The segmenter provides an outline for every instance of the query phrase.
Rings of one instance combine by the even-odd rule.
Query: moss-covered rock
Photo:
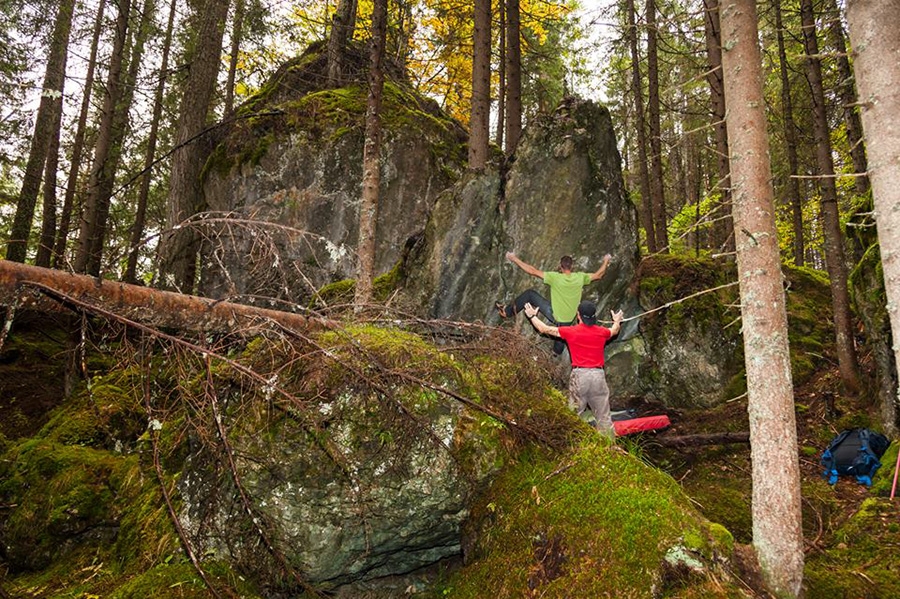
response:
[[[345,65],[357,65],[361,70],[348,70],[341,88],[323,88],[325,63],[322,45],[314,45],[302,56],[284,65],[238,112],[239,118],[227,126],[204,170],[204,190],[210,210],[229,214],[229,221],[207,220],[211,242],[201,284],[203,294],[212,297],[268,297],[304,305],[325,284],[356,275],[356,247],[366,110],[368,89],[363,68],[367,61],[361,47],[348,47]],[[422,231],[437,195],[456,181],[465,164],[465,129],[441,111],[435,102],[419,95],[392,65],[388,65],[381,116],[383,126],[375,256],[375,273],[386,273],[400,260],[406,240]]]
[[[591,434],[571,450],[557,456],[527,451],[495,481],[472,511],[477,537],[467,557],[469,564],[440,585],[432,596],[473,597],[598,597],[603,596],[642,597],[675,596],[662,592],[671,582],[664,575],[678,548],[706,573],[676,586],[694,588],[704,585],[717,560],[730,557],[728,536],[696,516],[678,485],[669,477],[650,469],[632,456],[611,450],[605,442]],[[735,583],[725,581],[718,592],[703,596],[726,597],[736,589]]]
[[[884,285],[884,277],[871,194],[865,196],[856,199],[854,212],[846,226],[848,245],[856,264],[851,270],[848,278],[855,309],[864,323],[865,331],[864,342],[871,350],[876,370],[875,379],[866,391],[875,398],[879,413],[880,427],[893,437],[900,433],[900,408],[897,401],[898,376],[893,348],[893,339]]]
[[[280,566],[268,558],[270,542],[309,583],[326,589],[414,570],[460,553],[460,529],[478,490],[512,459],[524,430],[565,445],[572,428],[582,426],[541,376],[525,374],[529,365],[493,360],[462,362],[416,335],[394,328],[354,326],[321,332],[311,344],[318,358],[292,371],[292,349],[267,342],[249,344],[240,359],[259,371],[278,370],[277,385],[283,392],[260,390],[255,394],[227,395],[230,382],[216,383],[227,409],[222,418],[235,464],[216,471],[218,447],[202,443],[189,457],[178,485],[184,502],[181,518],[200,551],[228,559],[261,580],[277,579]],[[252,497],[257,510],[255,523],[247,520],[246,497]],[[255,528],[269,540],[257,542]]]
[[[710,407],[747,393],[737,291],[735,265],[676,255],[660,255],[644,258],[635,279],[634,288],[641,305],[648,314],[640,319],[640,339],[626,340],[621,347],[611,346],[607,353],[608,377],[614,394],[654,398],[672,407],[687,408]],[[784,265],[793,381],[798,386],[808,381],[823,359],[834,359],[834,341],[830,318],[823,318],[831,309],[828,282],[820,272]]]

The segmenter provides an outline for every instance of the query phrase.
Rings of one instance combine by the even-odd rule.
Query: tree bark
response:
[[[357,6],[357,0],[340,0],[336,11],[332,19],[332,27],[328,43],[328,51],[327,74],[329,87],[339,87],[342,81],[342,57],[348,41],[352,38],[355,25]]]
[[[360,206],[359,221],[358,255],[359,269],[354,299],[357,306],[361,306],[371,301],[374,274],[376,229],[379,197],[380,175],[381,125],[381,111],[384,80],[383,61],[385,47],[387,8],[387,0],[375,0],[373,7],[370,67],[368,78],[369,90],[367,105],[363,166],[362,197]]]
[[[638,30],[636,24],[636,13],[634,0],[626,0],[626,8],[628,24],[628,35],[631,54],[632,89],[635,116],[636,140],[638,155],[639,182],[641,195],[640,214],[640,219],[645,232],[649,254],[657,253],[659,246],[656,239],[652,208],[652,197],[650,189],[650,179],[648,166],[646,128],[644,112],[642,79],[640,69],[640,57],[638,49]]]
[[[59,104],[54,111],[54,123],[52,129],[50,144],[45,165],[42,204],[43,203],[41,233],[35,258],[35,266],[50,267],[52,252],[57,226],[57,186],[62,118],[62,95]]]
[[[734,239],[731,234],[733,227],[731,212],[732,197],[730,171],[728,134],[725,121],[726,105],[723,83],[722,62],[722,47],[719,0],[704,0],[706,37],[708,64],[707,80],[710,87],[710,96],[714,126],[716,149],[716,161],[718,169],[718,180],[713,188],[720,190],[720,200],[714,215],[715,221],[712,227],[712,245],[721,250],[734,251]]]
[[[662,151],[658,61],[658,31],[656,19],[656,0],[646,0],[647,38],[648,88],[648,108],[650,143],[650,162],[651,172],[650,179],[652,202],[651,202],[654,225],[655,237],[659,252],[668,252],[667,216],[666,211],[664,177],[662,158]]]
[[[136,283],[137,262],[140,254],[146,221],[146,215],[150,186],[152,179],[152,167],[156,158],[156,148],[158,141],[158,135],[162,114],[163,102],[168,74],[168,66],[177,4],[177,0],[171,0],[157,84],[154,97],[154,106],[151,127],[148,137],[143,173],[135,215],[135,219],[131,230],[129,251],[126,268],[124,275],[124,281],[128,283]]]
[[[498,86],[497,125],[495,133],[495,145],[502,150],[504,150],[504,139],[506,115],[506,99],[507,91],[506,86],[507,82],[506,77],[507,68],[506,61],[507,51],[506,42],[507,38],[506,23],[506,8],[504,0],[498,0],[499,4],[498,51],[499,49],[498,70]]]
[[[286,312],[282,312],[153,289],[147,287],[127,284],[0,260],[0,305],[10,306],[19,301],[19,307],[53,312],[60,308],[59,301],[33,291],[48,289],[123,317],[151,326],[197,332],[232,331],[240,327],[271,321],[291,329],[329,326],[329,321]]]
[[[106,87],[94,156],[88,188],[88,196],[83,207],[77,254],[74,263],[75,272],[99,275],[100,259],[93,253],[101,247],[100,229],[106,225],[102,220],[104,212],[103,201],[104,189],[108,186],[111,192],[112,184],[106,182],[114,179],[118,154],[115,148],[118,135],[114,130],[119,119],[117,117],[123,92],[122,77],[122,70],[127,39],[131,2],[126,0],[119,3],[115,35],[107,77]]]
[[[514,152],[521,137],[523,125],[522,86],[522,69],[520,4],[518,0],[506,0],[506,28],[505,32],[506,44],[506,121],[505,126],[506,148],[506,156],[510,155]]]
[[[202,209],[202,195],[199,186],[200,175],[205,157],[204,145],[200,143],[213,100],[219,68],[225,24],[230,2],[226,0],[208,0],[195,12],[193,21],[197,26],[196,50],[191,58],[189,75],[184,85],[179,117],[174,138],[169,192],[167,200],[166,229],[160,241],[160,266],[161,284],[166,287],[189,291],[194,288],[199,237],[192,228],[178,226]]]
[[[472,77],[472,90],[468,160],[470,169],[479,170],[484,169],[487,163],[489,144],[491,34],[491,0],[474,0],[474,27]]]
[[[409,77],[408,70],[409,60],[412,50],[412,37],[416,26],[414,22],[413,11],[413,0],[396,0],[398,16],[395,29],[396,45],[396,50],[393,54],[401,72],[401,76],[407,80]]]
[[[226,120],[232,116],[234,112],[234,89],[236,76],[236,72],[242,38],[243,22],[245,10],[245,0],[236,0],[235,11],[232,23],[231,42],[231,48],[229,60],[229,67],[225,89],[225,93],[223,115],[223,120]]]
[[[122,159],[124,144],[130,129],[130,114],[146,44],[152,25],[153,16],[156,11],[156,0],[145,0],[142,7],[132,9],[130,2],[120,2],[120,13],[117,23],[117,35],[123,31],[126,40],[122,58],[128,63],[128,70],[116,82],[114,88],[111,84],[104,108],[110,108],[103,115],[97,153],[89,187],[87,209],[83,219],[79,249],[75,263],[76,271],[98,276],[102,268],[102,259],[107,233],[109,215],[116,178]],[[98,161],[101,146],[103,159]],[[137,21],[137,27],[130,26],[133,21]]]
[[[805,246],[802,210],[803,204],[799,179],[796,177],[799,173],[797,129],[793,116],[793,105],[791,95],[791,86],[788,71],[787,55],[785,47],[781,0],[774,0],[773,5],[775,16],[776,32],[779,60],[779,69],[781,81],[781,104],[787,157],[789,166],[789,176],[787,182],[787,186],[792,214],[793,242],[793,257],[795,266],[803,266],[805,261]]]
[[[836,337],[836,347],[841,378],[846,390],[853,393],[859,389],[858,368],[850,309],[850,300],[847,282],[848,277],[844,254],[843,234],[841,229],[829,126],[825,100],[812,0],[801,0],[801,18],[807,58],[807,73],[812,93],[818,174],[822,176],[820,182],[821,198],[821,212],[827,268],[832,295],[833,315]]]
[[[839,77],[837,92],[841,101],[848,145],[855,173],[854,184],[857,194],[864,195],[869,189],[869,183],[868,178],[865,174],[868,169],[866,150],[863,140],[863,131],[857,104],[857,94],[852,70],[847,52],[843,27],[839,8],[834,0],[827,0],[827,9],[829,13],[827,32],[829,43],[835,52]]]
[[[79,174],[81,170],[87,120],[91,102],[97,60],[96,60],[105,9],[106,0],[100,0],[97,10],[92,37],[91,49],[86,72],[83,96],[73,144],[72,155],[64,200],[55,241],[52,263],[53,267],[59,267],[66,259],[65,255],[74,204],[74,200],[78,185]]]
[[[867,141],[869,176],[873,195],[875,216],[883,270],[887,312],[890,318],[895,364],[900,367],[900,293],[900,165],[900,103],[900,41],[896,33],[900,30],[900,0],[848,0],[847,5],[850,38],[854,53],[854,68],[861,106],[862,123]],[[900,411],[900,398],[894,396],[894,405],[882,410],[889,421],[884,423],[889,430],[897,431],[897,416]]]
[[[6,252],[6,259],[21,262],[25,262],[37,199],[45,166],[57,110],[61,110],[61,100],[65,74],[65,68],[75,0],[65,0],[59,4],[46,65],[42,91],[29,152]]]
[[[804,555],[802,533],[800,478],[786,310],[776,226],[763,89],[763,78],[755,0],[731,0],[722,7],[723,70],[725,99],[729,108],[727,123],[731,155],[734,223],[747,381],[753,488],[752,495],[753,542],[766,583],[778,597],[798,597],[802,589]]]

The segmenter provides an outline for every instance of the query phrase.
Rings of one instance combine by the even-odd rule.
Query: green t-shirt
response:
[[[554,318],[557,322],[561,323],[574,321],[582,295],[582,289],[591,282],[590,274],[582,272],[572,272],[567,274],[555,271],[544,271],[544,283],[550,286],[551,291],[550,298]]]

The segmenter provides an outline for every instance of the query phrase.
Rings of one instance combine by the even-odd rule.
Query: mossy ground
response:
[[[526,452],[514,466],[505,471],[476,507],[474,517],[484,525],[468,564],[433,591],[433,597],[636,597],[691,596],[710,581],[704,576],[676,581],[668,579],[664,565],[666,553],[674,546],[711,561],[729,555],[730,535],[699,520],[679,485],[667,475],[647,467],[640,459],[612,447],[590,430],[580,443],[564,453]],[[741,596],[726,583],[715,593],[695,595],[711,597]]]
[[[731,547],[751,542],[749,449],[743,445],[663,451],[648,438],[625,443],[632,455],[612,451],[566,411],[564,395],[548,386],[550,370],[538,360],[521,367],[528,346],[497,339],[491,351],[439,348],[421,336],[397,328],[362,324],[318,336],[316,343],[330,357],[311,369],[308,358],[283,365],[278,344],[261,337],[236,349],[232,357],[264,373],[280,366],[279,379],[312,392],[344,383],[354,368],[398,382],[400,372],[455,388],[471,400],[524,424],[518,434],[508,435],[508,426],[484,413],[469,424],[493,439],[490,454],[459,456],[474,469],[507,463],[507,467],[473,508],[467,547],[468,565],[443,577],[426,592],[434,597],[739,597],[748,595],[726,569],[709,576],[662,565],[670,548],[705,558],[716,569]],[[110,372],[93,378],[92,395],[80,387],[66,405],[57,397],[49,410],[34,412],[27,438],[11,428],[0,439],[0,499],[5,537],[23,541],[4,553],[4,561],[30,562],[37,571],[16,567],[2,588],[15,597],[208,597],[184,554],[161,497],[140,402],[140,372],[101,355],[90,355],[87,362]],[[900,543],[897,504],[886,499],[897,449],[893,445],[871,491],[845,479],[832,488],[821,478],[818,457],[828,440],[843,427],[873,425],[866,401],[840,395],[836,367],[819,359],[816,370],[796,392],[805,533],[807,597],[899,597],[900,556],[887,549]],[[699,413],[672,413],[672,434],[747,430],[745,399]],[[43,365],[65,345],[64,337],[34,330],[10,341],[4,367],[21,368],[25,345],[34,376],[41,376]],[[206,563],[215,582],[249,597],[265,595],[222,563]],[[419,387],[417,393],[398,392],[395,397],[410,410],[427,410],[439,400],[439,391]],[[161,434],[170,450],[185,442],[183,421],[171,416]],[[169,397],[175,382],[159,363],[154,394]],[[237,377],[220,363],[213,363],[214,377],[224,385],[241,386]],[[178,383],[182,392],[202,391],[205,378],[199,371]],[[178,452],[164,456],[167,488],[171,488]],[[71,532],[85,531],[87,542],[71,543]],[[377,356],[377,370],[365,357]],[[9,506],[28,506],[10,513]],[[826,405],[834,397],[834,412]]]

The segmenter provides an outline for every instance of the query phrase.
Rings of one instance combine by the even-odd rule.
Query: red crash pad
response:
[[[613,426],[617,435],[622,436],[636,433],[663,429],[671,425],[668,415],[657,415],[623,420],[613,421]]]

